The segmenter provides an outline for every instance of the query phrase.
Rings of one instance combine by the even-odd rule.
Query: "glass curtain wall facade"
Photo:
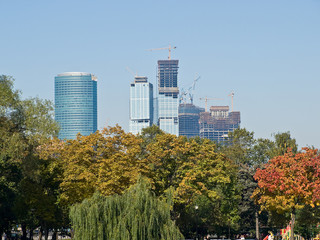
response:
[[[153,124],[154,124],[158,126],[158,98],[156,97],[154,97],[153,102]]]
[[[135,77],[135,81],[130,86],[130,112],[129,131],[134,134],[139,134],[143,128],[150,127],[153,123],[153,116],[154,112],[153,105],[154,100],[153,97],[153,85],[147,81],[147,77]]]
[[[159,60],[158,63],[158,124],[161,130],[171,134],[179,135],[179,129],[178,112],[179,104],[178,95],[179,93],[177,77],[178,75],[178,66],[179,60]]]
[[[199,126],[200,112],[204,112],[204,108],[201,108],[189,103],[183,103],[179,105],[179,135],[184,136],[188,138],[192,137],[199,136]]]
[[[68,72],[66,73],[58,74],[55,78],[55,119],[60,126],[59,139],[75,139],[77,134],[85,135],[89,135],[97,130],[97,78],[93,75],[89,73],[77,72]]]

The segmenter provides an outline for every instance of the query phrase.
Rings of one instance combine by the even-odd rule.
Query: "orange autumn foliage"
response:
[[[305,206],[305,205],[309,205],[313,207],[320,204],[320,157],[317,149],[303,148],[302,152],[295,154],[290,150],[286,153],[284,155],[275,157],[266,164],[263,169],[258,169],[254,177],[258,183],[258,187],[254,192],[252,196],[261,207],[264,210],[269,210],[276,211],[279,213],[288,212],[292,212]]]

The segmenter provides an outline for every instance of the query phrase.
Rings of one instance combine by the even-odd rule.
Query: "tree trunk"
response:
[[[22,224],[21,226],[22,230],[22,236],[21,240],[27,240],[27,233],[26,224]]]
[[[294,233],[295,219],[295,212],[294,210],[291,214],[291,231],[290,240],[294,240]]]
[[[48,240],[48,236],[49,232],[47,226],[45,226],[44,232],[45,236],[45,240]]]
[[[71,233],[70,231],[71,236],[71,239],[74,239],[74,231],[71,227]]]
[[[42,228],[40,228],[39,233],[39,238],[37,239],[41,240],[42,238]]]
[[[57,236],[57,230],[55,230],[53,231],[52,240],[57,240],[58,239]]]
[[[33,240],[33,230],[35,229],[30,229],[30,240]]]
[[[258,212],[256,209],[255,215],[256,229],[256,239],[259,240],[260,239],[259,224],[259,217]]]

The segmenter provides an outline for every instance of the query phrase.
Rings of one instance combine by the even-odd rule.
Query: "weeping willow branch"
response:
[[[159,200],[150,190],[150,186],[145,180],[140,179],[137,184],[132,187],[122,195],[113,195],[108,197],[102,196],[98,193],[95,193],[92,198],[84,200],[81,204],[77,204],[72,207],[70,211],[70,216],[74,230],[76,240],[100,240],[109,239],[136,240],[160,240],[164,239],[169,240],[185,239],[170,217],[170,200],[166,201]]]

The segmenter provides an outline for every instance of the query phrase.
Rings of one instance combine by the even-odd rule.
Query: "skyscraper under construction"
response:
[[[229,132],[233,132],[236,129],[240,127],[240,112],[236,111],[229,112],[229,106],[210,106],[210,112],[204,112],[200,113],[200,137],[209,139],[213,141],[220,142],[224,142],[228,140],[228,136]]]
[[[179,105],[178,94],[179,94],[178,81],[178,66],[179,60],[158,60],[158,97],[157,101],[158,105],[158,125],[160,129],[168,133],[172,134],[179,135],[178,109]]]

